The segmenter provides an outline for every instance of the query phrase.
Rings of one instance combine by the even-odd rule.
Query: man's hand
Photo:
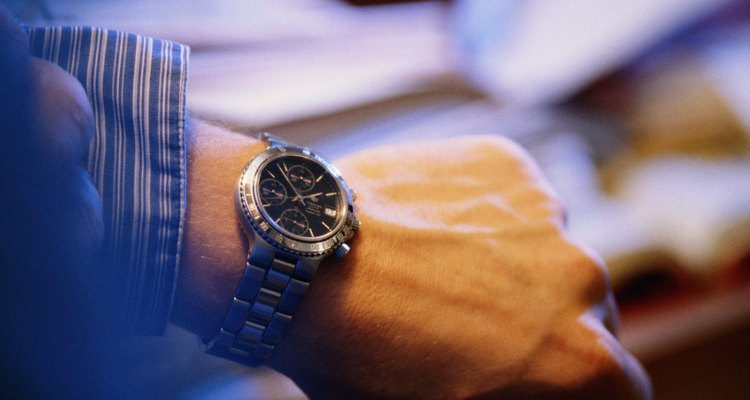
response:
[[[350,186],[358,192],[357,209],[363,224],[352,244],[352,251],[342,260],[327,259],[320,268],[287,333],[270,360],[269,365],[292,378],[311,398],[567,398],[638,399],[650,397],[650,382],[636,360],[624,350],[614,337],[617,318],[603,263],[565,235],[563,208],[524,151],[499,137],[475,137],[388,147],[358,153],[336,163]],[[251,138],[197,121],[189,150],[188,173],[188,210],[183,261],[172,320],[209,340],[220,328],[244,268],[248,245],[233,203],[236,180],[246,162],[264,146]]]
[[[108,332],[102,327],[105,311],[101,271],[95,263],[104,235],[101,200],[86,169],[86,154],[94,131],[91,107],[80,82],[56,65],[28,56],[28,37],[8,12],[0,5],[0,151],[0,282],[0,314],[4,317],[0,351],[3,355],[0,372],[4,378],[3,392],[9,397],[32,398],[60,397],[101,397],[103,386],[113,368],[113,348],[105,338]]]
[[[388,147],[359,153],[337,163],[351,187],[358,191],[358,211],[363,224],[349,257],[322,267],[286,337],[278,347],[269,364],[289,376],[313,398],[517,398],[577,398],[630,399],[650,397],[650,384],[640,365],[615,339],[617,317],[602,261],[566,236],[563,208],[524,152],[508,141],[495,137],[475,137]]]
[[[78,265],[90,263],[97,254],[103,238],[103,225],[101,217],[101,199],[93,185],[86,167],[88,148],[94,133],[93,113],[84,89],[76,79],[55,64],[28,55],[28,39],[11,15],[0,6],[0,43],[3,55],[0,85],[3,89],[0,107],[3,131],[0,147],[1,177],[4,191],[3,228],[8,237],[4,244],[20,256],[22,262],[42,257],[63,265],[68,259]]]

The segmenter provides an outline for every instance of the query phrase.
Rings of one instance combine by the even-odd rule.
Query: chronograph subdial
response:
[[[301,236],[307,232],[309,228],[309,223],[307,217],[299,210],[295,208],[291,208],[284,211],[278,219],[277,223],[289,232]]]
[[[310,190],[314,187],[315,183],[315,178],[313,174],[309,169],[304,166],[300,165],[294,165],[289,168],[288,175],[290,183],[294,186],[295,189],[302,193],[306,192]]]
[[[287,200],[287,190],[281,182],[272,178],[262,180],[259,186],[261,199],[265,204],[272,205],[281,205]]]

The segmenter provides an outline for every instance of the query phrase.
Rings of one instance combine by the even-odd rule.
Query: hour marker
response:
[[[322,173],[315,181],[318,182],[322,181],[321,180],[324,176]]]
[[[330,231],[332,229],[323,221],[321,221],[321,223],[326,229]]]
[[[311,237],[314,237],[315,236],[311,228],[309,228],[309,233]]]
[[[325,193],[325,196],[328,197],[334,196],[338,193],[334,192],[328,192],[330,193]]]
[[[282,166],[284,167],[284,171],[287,172],[288,172],[289,169],[288,168],[284,161],[281,161]]]
[[[269,170],[267,171],[270,176],[274,178],[276,178],[276,176]]]

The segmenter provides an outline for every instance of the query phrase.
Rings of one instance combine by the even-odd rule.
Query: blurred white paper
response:
[[[201,116],[220,119],[236,125],[260,127],[319,116],[410,93],[416,93],[459,80],[471,80],[479,90],[489,94],[502,105],[538,106],[565,98],[607,72],[621,66],[680,27],[727,4],[732,0],[562,0],[506,1],[458,0],[450,4],[431,2],[358,8],[333,0],[105,0],[94,2],[83,0],[62,0],[30,2],[8,0],[12,10],[29,25],[72,24],[95,25],[179,41],[192,47],[189,75],[188,108]]]
[[[257,127],[329,113],[409,92],[414,92],[437,81],[450,80],[454,70],[444,27],[444,4],[431,2],[357,9],[337,0],[129,0],[105,0],[97,2],[82,0],[57,0],[30,5],[21,1],[10,8],[29,25],[94,25],[178,41],[190,46],[188,109],[203,117],[220,119],[236,125]]]
[[[463,53],[463,65],[471,80],[497,98],[505,102],[531,106],[544,104],[564,99],[595,79],[627,62],[677,29],[728,4],[730,0],[615,0],[611,1],[589,0],[538,0],[497,2],[470,0],[458,0],[456,4],[456,30]]]

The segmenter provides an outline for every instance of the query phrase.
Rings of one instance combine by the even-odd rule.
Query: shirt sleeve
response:
[[[88,169],[103,200],[106,235],[103,265],[121,292],[112,294],[120,297],[125,308],[122,318],[127,327],[140,334],[162,334],[168,320],[174,294],[182,240],[185,211],[185,98],[189,47],[177,43],[103,29],[82,27],[28,28],[32,55],[57,63],[83,83],[94,112],[96,133],[89,150]]]

